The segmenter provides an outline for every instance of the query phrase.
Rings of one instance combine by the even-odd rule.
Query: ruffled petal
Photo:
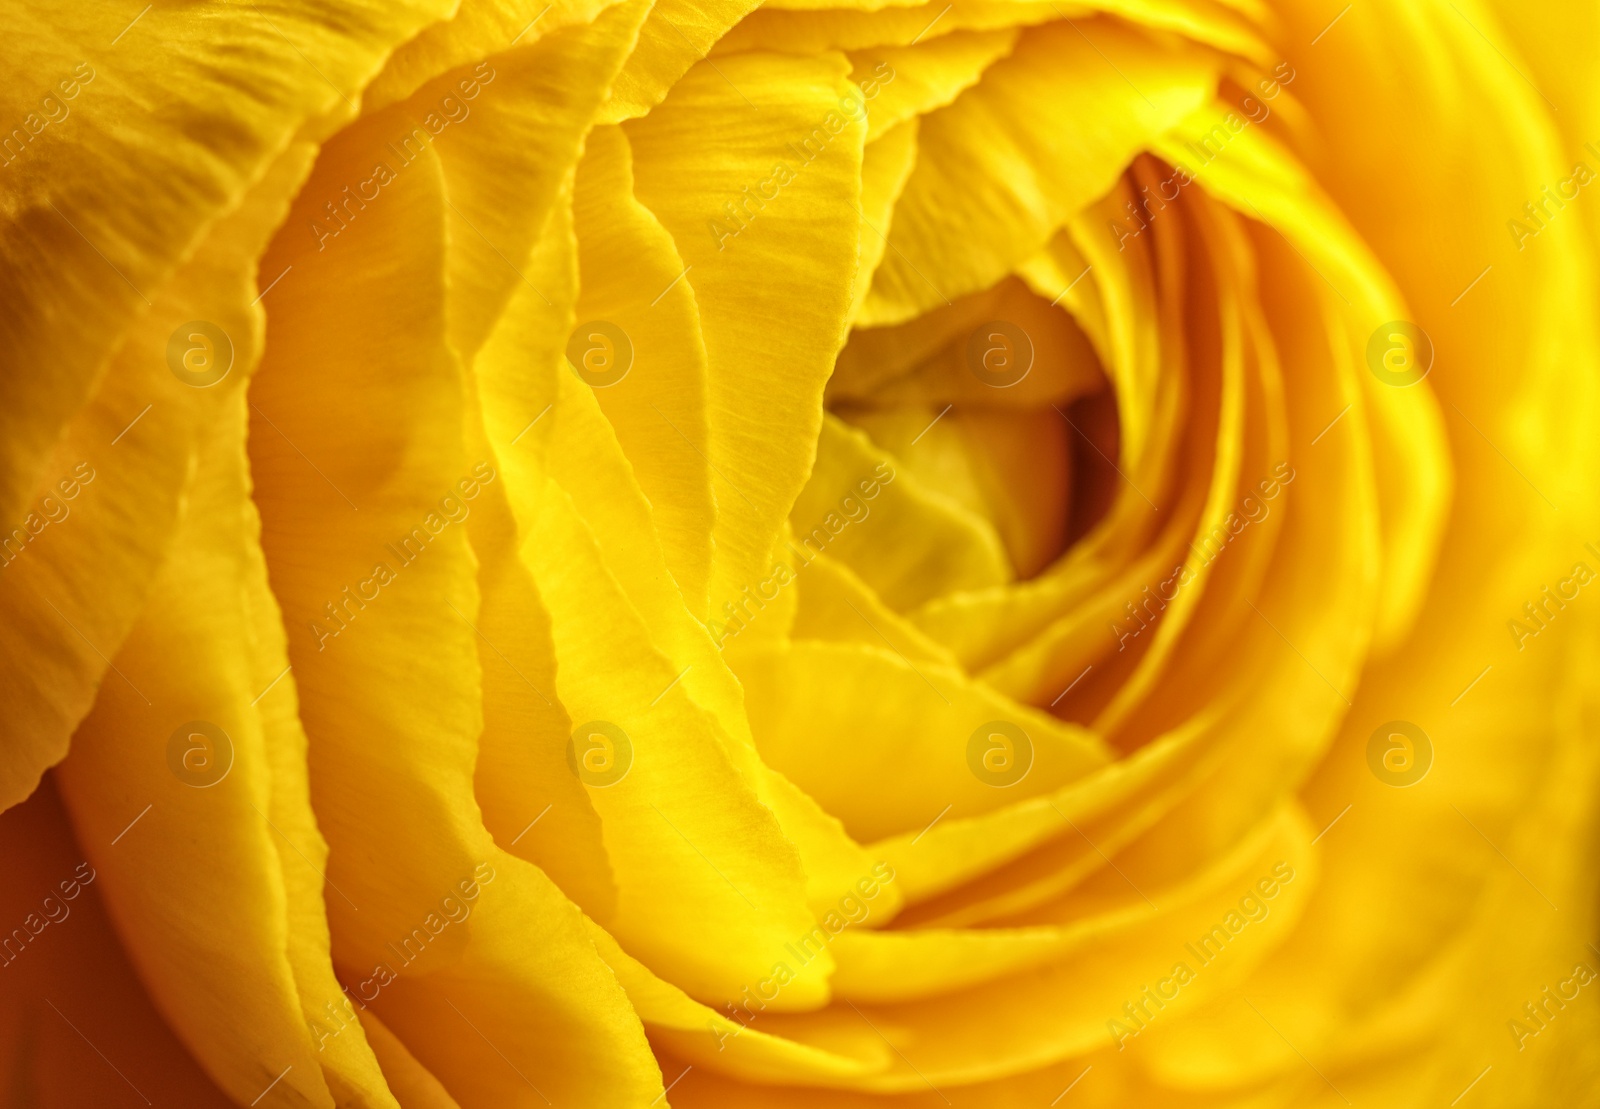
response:
[[[822,389],[846,329],[853,275],[856,271],[864,113],[843,57],[802,58],[751,54],[694,67],[651,115],[625,125],[635,158],[636,193],[673,236],[700,309],[708,365],[708,451],[717,503],[710,609],[716,619],[743,589],[770,577],[772,548],[814,457]],[[706,134],[720,135],[715,156],[708,158],[704,145]]]
[[[464,1105],[639,1104],[660,1092],[660,1080],[636,1017],[585,933],[582,914],[540,870],[496,847],[482,821],[472,788],[483,712],[479,658],[477,566],[464,522],[473,501],[500,476],[492,462],[468,454],[462,374],[448,341],[446,178],[431,149],[395,170],[395,180],[323,251],[298,231],[316,204],[383,156],[385,140],[406,128],[399,109],[370,116],[328,145],[266,265],[292,265],[306,280],[276,289],[262,369],[252,386],[251,458],[272,585],[283,607],[310,751],[313,802],[329,846],[328,883],[344,893],[330,909],[336,963],[359,1004],[371,1005],[412,1054]]]
[[[1026,31],[1009,56],[988,68],[981,81],[949,106],[925,117],[919,132],[918,162],[897,205],[889,236],[891,249],[875,276],[860,322],[872,324],[900,323],[957,297],[989,287],[1039,250],[1066,218],[1108,189],[1133,154],[1201,105],[1215,77],[1207,58],[1191,50],[1161,45],[1121,25],[1097,22],[1084,27],[1055,25]]]

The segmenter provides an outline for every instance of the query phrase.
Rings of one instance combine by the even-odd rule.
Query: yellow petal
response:
[[[833,640],[880,645],[887,642],[891,649],[912,662],[929,661],[955,667],[954,658],[882,602],[881,598],[848,567],[824,554],[818,554],[805,564],[796,589],[798,600],[791,634],[795,640]]]
[[[0,1086],[14,1102],[51,1109],[93,1105],[182,1104],[209,1109],[225,1109],[236,1104],[213,1083],[167,1024],[137,976],[108,917],[102,896],[101,872],[83,857],[50,775],[27,801],[0,815],[0,910],[11,925],[0,948],[6,987],[0,994],[0,1033],[8,1048],[0,1057]]]
[[[1407,315],[1396,291],[1345,222],[1287,153],[1256,127],[1231,140],[1202,171],[1206,188],[1243,212],[1271,224],[1296,243],[1329,291],[1341,301],[1349,320],[1341,346],[1364,354],[1373,329]],[[1356,378],[1370,410],[1379,467],[1384,549],[1383,598],[1381,604],[1380,647],[1391,644],[1411,622],[1423,598],[1450,490],[1440,413],[1425,381],[1420,388],[1394,388],[1365,373]],[[1195,162],[1194,150],[1202,148],[1194,137],[1214,135],[1225,113],[1212,106],[1186,122],[1157,145],[1174,163]]]
[[[736,1002],[727,1003],[719,1010],[696,1002],[675,987],[659,979],[625,953],[608,934],[596,929],[593,936],[598,950],[616,972],[631,1001],[650,1028],[654,1038],[689,1058],[768,1084],[775,1076],[798,1080],[851,1078],[884,1069],[888,1061],[887,1049],[873,1044],[852,1044],[853,1054],[844,1054],[828,1043],[806,1044],[771,1034],[753,1026],[767,1007],[762,999],[768,989],[782,986],[781,976],[774,974],[752,981]],[[815,933],[810,930],[796,935],[781,955],[786,970],[790,961],[801,965],[826,943],[811,938]]]
[[[871,285],[871,279],[888,245],[886,231],[894,205],[915,163],[917,121],[907,120],[890,129],[878,139],[868,143],[863,152],[861,212],[863,228],[860,234],[860,260],[855,276],[851,320],[855,318]]]
[[[981,81],[949,106],[925,117],[919,134],[918,163],[898,202],[889,234],[891,249],[875,276],[860,322],[875,324],[900,323],[958,296],[989,287],[1039,250],[1067,217],[1107,190],[1133,154],[1203,103],[1214,77],[1208,63],[1196,52],[1162,45],[1118,25],[1095,21],[1081,27],[1057,25],[1025,31],[1009,57],[987,68]]]
[[[928,599],[952,591],[974,589],[1007,581],[1012,574],[1001,542],[992,525],[918,479],[859,432],[830,415],[825,417],[815,470],[793,509],[795,541],[785,552],[796,574],[813,556],[825,552],[844,563],[877,591],[886,604],[901,612]]]
[[[1573,170],[1557,136],[1583,109],[1558,95],[1560,76],[1534,70],[1517,45],[1548,57],[1581,36],[1579,19],[1536,31],[1536,13],[1356,8],[1323,40],[1335,69],[1360,57],[1371,79],[1352,83],[1308,67],[1297,85],[1330,147],[1320,181],[1387,265],[1416,320],[1438,343],[1436,370],[1424,382],[1438,397],[1458,488],[1420,619],[1385,664],[1369,668],[1349,719],[1306,793],[1318,827],[1334,823],[1317,846],[1327,855],[1323,884],[1297,940],[1247,987],[1266,1015],[1354,1101],[1382,1098],[1448,1103],[1482,1075],[1466,1098],[1508,1104],[1560,1096],[1561,1081],[1532,1064],[1535,1051],[1562,1053],[1571,1005],[1539,1039],[1520,1039],[1506,1022],[1591,955],[1567,905],[1591,896],[1592,868],[1567,854],[1577,809],[1591,803],[1573,783],[1592,773],[1592,747],[1565,708],[1586,680],[1592,612],[1570,605],[1520,651],[1506,620],[1591,557],[1583,545],[1592,530],[1594,383],[1570,367],[1594,359],[1592,246],[1588,237],[1553,223],[1522,249],[1504,221]],[[1229,1013],[1181,1030],[1159,1075],[1168,1087],[1286,1086],[1282,1039]],[[1359,308],[1368,300],[1310,197],[1273,211],[1253,186],[1249,194],[1282,233]],[[1427,777],[1409,789],[1391,789],[1368,770],[1367,749],[1376,724],[1399,717],[1415,721],[1435,742],[1435,760]],[[1401,143],[1425,166],[1456,158],[1463,188],[1438,205],[1402,213],[1393,198],[1420,195],[1428,174],[1407,161],[1373,189],[1371,173]],[[1327,15],[1291,8],[1286,35],[1317,35]],[[1350,334],[1356,378],[1366,378],[1364,333]],[[1410,469],[1382,465],[1378,482],[1413,485]],[[1389,63],[1406,55],[1426,60],[1406,82]],[[1513,42],[1496,31],[1496,15],[1522,28]],[[1308,276],[1325,301],[1346,309],[1318,276]],[[1279,273],[1306,263],[1283,250]],[[1352,433],[1340,423],[1317,446]],[[1541,91],[1564,110],[1552,113]]]
[[[699,305],[708,363],[710,462],[718,508],[710,608],[712,613],[773,572],[769,556],[814,455],[822,389],[846,329],[855,269],[864,119],[844,59],[752,54],[694,67],[657,109],[625,126],[634,151],[636,192],[672,235]],[[711,157],[703,146],[711,134],[721,136]]]
[[[396,109],[366,118],[328,145],[266,265],[292,265],[306,280],[278,287],[261,371],[252,385],[251,457],[273,589],[282,604],[310,747],[313,801],[329,847],[328,881],[344,894],[330,911],[336,961],[359,1001],[372,1006],[418,1060],[465,1104],[635,1104],[659,1093],[659,1075],[637,1020],[583,930],[582,914],[540,870],[498,849],[483,825],[472,789],[482,719],[476,567],[464,522],[473,501],[499,477],[491,461],[468,455],[461,372],[448,343],[445,307],[447,209],[443,171],[431,150],[395,170],[395,180],[323,251],[298,231],[322,198],[370,167],[405,121]]]
[[[1149,896],[1157,911],[1126,913],[1124,907],[1143,898],[1125,879],[1109,871],[1102,895],[1122,915],[1102,942],[1026,971],[919,1002],[835,1006],[816,1014],[762,1014],[756,1028],[806,1044],[826,1044],[844,1055],[887,1040],[894,1052],[887,1069],[848,1082],[848,1086],[880,1093],[936,1095],[940,1089],[988,1081],[1117,1045],[1108,1016],[1137,1001],[1145,1005],[1152,1029],[1170,1025],[1221,993],[1271,954],[1292,931],[1317,886],[1318,869],[1303,815],[1290,805],[1273,812],[1236,847],[1194,876],[1164,885],[1132,868],[1126,875]],[[921,973],[962,975],[959,944],[937,936],[909,944],[936,962]],[[1171,982],[1179,962],[1188,968],[1188,979],[1161,1009],[1143,998],[1143,989]],[[1261,914],[1241,907],[1242,898],[1262,899],[1257,882],[1271,881],[1277,893]],[[880,966],[894,964],[893,940],[884,940]],[[857,948],[878,946],[879,936],[856,940]],[[838,1080],[812,1080],[808,1085],[846,1085]],[[1197,956],[1184,945],[1199,945]]]
[[[113,663],[127,681],[107,688],[74,738],[73,751],[59,770],[63,794],[88,853],[103,873],[103,894],[152,993],[221,1087],[241,1102],[258,1098],[276,1079],[300,1105],[334,1105],[321,1064],[340,1079],[340,1094],[364,1105],[394,1106],[358,1030],[319,1053],[309,1022],[329,1019],[322,1006],[349,1021],[331,966],[321,896],[323,850],[305,792],[302,738],[293,712],[293,691],[265,584],[253,509],[247,505],[243,440],[246,421],[243,388],[237,386],[201,457],[184,521],[139,622]],[[263,692],[288,703],[262,707]],[[209,829],[203,843],[191,833],[201,823]]]
[[[880,644],[811,643],[767,651],[741,661],[740,677],[746,688],[752,729],[764,759],[816,798],[858,839],[871,840],[920,828],[942,817],[960,819],[1024,797],[1052,791],[1104,764],[1106,756],[1096,737],[967,682],[958,670],[934,663],[913,664]]]
[[[1097,889],[1074,901],[1060,902],[1011,927],[972,929],[923,928],[906,931],[850,931],[839,936],[836,949],[841,966],[834,979],[838,995],[865,1003],[882,1004],[922,999],[1010,975],[1079,952],[1092,953],[1096,944],[1114,943],[1128,929],[1149,925],[1184,897],[1183,886],[1159,888],[1125,858]],[[1267,832],[1299,832],[1286,812],[1280,813],[1276,829],[1269,821]],[[1301,907],[1309,900],[1308,882],[1294,900]],[[1243,893],[1261,902],[1261,893],[1245,885]],[[1260,851],[1262,834],[1256,833],[1251,851]],[[1260,962],[1268,952],[1258,950],[1254,961]],[[1178,950],[1180,959],[1192,953]],[[1286,935],[1279,920],[1280,939]]]
[[[557,662],[548,614],[527,568],[518,557],[517,531],[503,483],[483,487],[466,525],[479,565],[480,613],[474,624],[483,684],[484,727],[480,739],[474,786],[486,826],[503,849],[537,865],[592,918],[607,922],[615,911],[617,895],[598,817],[583,786],[570,768],[567,749],[575,726],[555,692]],[[475,435],[481,458],[491,453],[487,443]]]
[[[621,729],[606,758],[621,777],[586,787],[600,817],[618,888],[617,914],[607,925],[631,953],[694,996],[735,996],[752,975],[768,973],[785,936],[805,928],[804,879],[797,856],[733,759],[738,753],[714,711],[701,705],[708,689],[731,682],[703,630],[688,613],[655,552],[646,504],[589,385],[556,363],[565,353],[549,340],[569,330],[577,248],[565,215],[542,240],[535,267],[556,295],[554,307],[520,290],[478,362],[487,435],[503,454],[508,496],[525,540],[521,551],[550,614],[560,699],[573,720]],[[823,986],[819,975],[790,994],[790,1004],[807,1004]],[[716,807],[695,803],[708,788],[720,799]],[[528,413],[541,417],[515,445]],[[676,656],[699,651],[700,667]],[[706,927],[716,928],[717,942],[706,945]]]
[[[670,569],[693,613],[704,617],[711,566],[714,511],[708,459],[706,358],[697,304],[672,238],[651,213],[634,199],[631,155],[620,127],[599,127],[590,135],[574,192],[574,216],[579,247],[580,294],[576,310],[579,329],[594,320],[622,331],[621,348],[606,327],[597,330],[599,344],[612,344],[612,360],[628,359],[595,375],[594,396],[614,429],[645,496]],[[617,367],[625,376],[610,383]]]
[[[360,1015],[361,1022],[373,1051],[382,1066],[390,1087],[403,1109],[459,1109],[458,1104],[431,1073],[426,1070],[369,1008]]]
[[[962,409],[1044,409],[1065,407],[1078,398],[1102,389],[1106,380],[1096,350],[1082,328],[1066,312],[1055,307],[1074,278],[1088,278],[1087,265],[1081,265],[1056,288],[1044,294],[1015,278],[1008,278],[989,289],[938,308],[904,325],[856,328],[840,355],[827,392],[830,404],[838,410],[894,406],[931,406],[935,414],[948,404]],[[1019,379],[999,388],[978,376],[1004,347],[996,347],[998,340],[979,329],[1001,320],[1023,330],[1031,347],[1031,361]],[[1093,284],[1079,280],[1077,288]],[[869,156],[880,144],[869,146]]]
[[[568,26],[500,58],[454,69],[420,87],[399,109],[405,124],[391,127],[380,157],[398,173],[419,148],[435,146],[445,174],[449,219],[448,311],[451,343],[460,358],[469,360],[484,340],[514,287],[531,284],[524,270],[528,254],[545,225],[611,79],[631,49],[648,5],[642,0],[631,0],[605,9],[591,22]],[[386,177],[375,166],[355,189],[376,206]]]
[[[491,69],[498,65],[500,57],[516,65],[515,50],[525,52],[537,46],[543,38],[575,25],[591,24],[618,0],[563,0],[559,4],[540,0],[466,0],[437,11],[433,22],[393,52],[362,94],[362,107],[367,114],[375,113],[411,96],[425,84],[452,70],[474,68],[478,62],[489,59]]]
[[[1014,27],[987,31],[958,32],[933,38],[924,44],[901,47],[888,47],[851,53],[852,78],[861,88],[869,113],[868,142],[874,141],[901,123],[949,104],[964,90],[976,82],[987,67],[1011,51],[1020,33]]]
[[[756,0],[663,0],[653,5],[640,31],[638,46],[629,57],[602,112],[603,122],[614,123],[644,115],[660,103],[682,76],[711,49],[722,36],[757,6]]]
[[[1156,509],[1185,470],[1176,460],[1183,442],[1178,433],[1191,389],[1184,373],[1183,288],[1184,232],[1177,220],[1156,221],[1152,238],[1123,251],[1105,231],[1107,214],[1121,211],[1121,190],[1079,216],[1048,247],[1048,272],[1035,270],[1036,292],[1071,305],[1085,329],[1067,349],[1091,339],[1116,398],[1115,421],[1098,423],[1062,412],[1080,446],[1077,458],[1103,470],[1116,493],[1095,527],[1048,572],[1013,589],[956,594],[930,601],[912,618],[972,668],[991,667],[1054,621],[1080,624],[1082,661],[1057,654],[1055,676],[1065,676],[1044,698],[1051,701],[1108,644],[1117,641],[1109,621],[1147,585],[1168,576],[1193,534],[1185,514],[1198,508],[1195,502],[1168,520]],[[1081,368],[1062,375],[1067,389],[1081,389]],[[1095,613],[1083,603],[1098,592],[1109,609]],[[1182,488],[1191,499],[1200,488],[1191,482]]]
[[[786,10],[764,7],[748,16],[716,45],[713,55],[756,49],[792,51],[813,54],[834,50],[863,51],[885,46],[913,46],[920,42],[964,30],[986,31],[1052,22],[1066,17],[1079,18],[1093,14],[1085,6],[1056,4],[1051,0],[969,0],[958,6],[933,2],[910,6],[890,5],[873,12],[837,10]]]
[[[4,190],[10,246],[1,280],[9,310],[8,348],[19,365],[51,364],[51,374],[7,373],[0,397],[0,521],[20,518],[48,474],[45,463],[71,416],[84,404],[126,329],[150,306],[180,260],[195,248],[213,222],[238,203],[303,123],[328,111],[370,79],[389,50],[448,9],[442,0],[397,4],[349,3],[336,15],[289,9],[270,19],[253,9],[219,13],[199,38],[186,10],[152,9],[135,19],[107,10],[7,11],[0,29],[16,48],[10,60],[13,74],[0,103],[28,140],[16,156],[8,148]],[[62,320],[93,321],[93,326],[61,326]],[[92,61],[83,60],[88,43],[98,44]]]

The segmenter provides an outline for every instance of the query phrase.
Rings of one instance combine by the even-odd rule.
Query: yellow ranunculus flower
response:
[[[0,264],[7,370],[0,378],[0,1101],[15,1106],[714,1106],[1591,1106],[1600,1077],[1596,856],[1600,486],[1595,183],[1600,174],[1600,13],[1592,5],[1460,0],[774,0],[356,0],[0,6]]]

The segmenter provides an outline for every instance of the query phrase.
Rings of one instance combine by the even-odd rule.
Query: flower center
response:
[[[1115,400],[1093,346],[1067,310],[1034,293],[1020,278],[1012,277],[981,293],[967,296],[904,325],[854,330],[839,357],[825,397],[828,411],[898,462],[916,487],[964,525],[963,533],[976,542],[989,541],[1002,555],[1006,577],[1025,581],[1044,571],[1103,516],[1115,494],[1118,424]]]

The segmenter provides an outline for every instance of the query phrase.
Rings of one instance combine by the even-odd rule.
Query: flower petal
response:
[[[698,308],[691,286],[680,280],[685,268],[671,237],[654,216],[634,199],[632,165],[627,139],[619,127],[605,126],[590,134],[574,192],[574,213],[579,251],[580,294],[575,315],[580,322],[599,320],[621,329],[628,341],[632,363],[621,380],[593,392],[614,430],[645,496],[669,567],[692,612],[703,617],[707,604],[715,513],[708,459],[706,356]]]
[[[359,1033],[335,1037],[320,1055],[308,1027],[342,996],[332,973],[321,898],[323,847],[314,827],[304,783],[303,746],[272,606],[246,492],[244,392],[237,387],[201,459],[173,551],[115,664],[128,683],[108,686],[75,736],[71,754],[58,771],[64,799],[88,853],[103,875],[103,895],[152,994],[215,1079],[237,1101],[255,1100],[282,1073],[281,1088],[302,1105],[333,1106],[328,1080],[339,1079],[341,1096],[392,1109],[394,1104]],[[203,843],[191,834],[197,824],[209,829]],[[262,693],[277,694],[275,703],[261,707]],[[249,644],[250,651],[223,650],[224,645]]]
[[[0,995],[0,1033],[8,1049],[0,1055],[0,1086],[14,1102],[50,1109],[72,1109],[85,1105],[179,1104],[204,1109],[225,1109],[236,1104],[213,1084],[162,1017],[131,966],[101,899],[100,872],[83,858],[51,775],[27,801],[0,814],[0,912],[11,927],[0,945],[6,988]]]
[[[272,584],[282,604],[310,748],[313,800],[330,848],[328,881],[344,894],[330,909],[336,961],[361,1002],[371,1004],[414,1056],[463,1104],[637,1104],[660,1092],[659,1073],[625,997],[586,936],[582,914],[540,870],[498,849],[483,825],[472,789],[482,715],[477,576],[463,511],[498,474],[490,461],[467,453],[464,386],[447,334],[447,184],[432,148],[394,171],[394,178],[324,251],[299,231],[319,203],[384,157],[384,140],[406,129],[399,108],[364,118],[326,146],[290,220],[268,254],[267,268],[291,264],[303,281],[279,285],[261,371],[252,385],[251,457]]]
[[[857,266],[863,120],[841,114],[852,92],[844,59],[751,54],[692,68],[658,109],[625,127],[634,152],[636,193],[674,237],[698,303],[708,362],[710,462],[718,505],[710,608],[713,613],[771,573],[770,554],[814,456],[822,390],[847,326],[852,279]],[[704,148],[708,134],[720,135],[714,158]]]
[[[741,661],[739,675],[746,688],[752,729],[764,759],[819,801],[856,839],[871,840],[920,828],[946,813],[957,819],[990,810],[1006,802],[1054,790],[1105,764],[1106,754],[1095,736],[972,684],[956,669],[934,663],[915,664],[882,647],[878,644],[802,643],[754,654]],[[1000,788],[973,766],[970,736],[996,720],[1026,732],[1026,745],[1007,750],[998,778],[1020,768],[1019,780]]]
[[[222,10],[198,37],[188,10],[156,8],[131,21],[108,9],[10,10],[0,30],[15,48],[10,65],[15,76],[0,99],[5,119],[29,121],[19,164],[5,175],[6,244],[0,278],[7,302],[5,347],[17,365],[49,363],[52,374],[7,373],[0,387],[0,520],[16,519],[44,479],[46,459],[73,413],[84,404],[121,337],[215,220],[235,206],[305,122],[327,113],[371,78],[388,51],[448,8],[444,0],[384,4],[346,0],[325,10],[288,8],[269,18],[257,8]],[[41,88],[63,114],[55,124],[39,116]],[[94,321],[94,326],[62,327],[62,320]]]
[[[949,106],[923,118],[917,164],[898,202],[889,234],[891,250],[876,274],[860,322],[877,325],[903,322],[955,297],[992,286],[1041,248],[1066,218],[1108,189],[1132,155],[1204,103],[1214,78],[1210,64],[1195,51],[1163,46],[1117,24],[1096,21],[1083,27],[1054,25],[1025,32],[1010,56],[987,68],[981,81]],[[926,274],[939,274],[932,287]]]

